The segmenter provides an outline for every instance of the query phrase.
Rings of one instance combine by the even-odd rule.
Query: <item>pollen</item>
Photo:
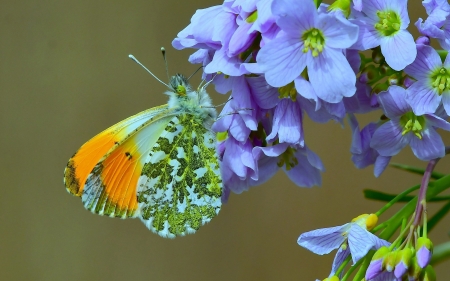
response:
[[[304,45],[303,52],[306,53],[310,50],[312,54],[313,57],[317,57],[323,50],[325,43],[325,38],[323,34],[319,29],[313,28],[312,29],[305,31],[302,36],[302,41],[303,39]]]
[[[448,70],[443,67],[433,73],[430,78],[433,82],[431,83],[432,87],[436,89],[439,95],[443,95],[441,94],[445,91],[448,91],[450,88],[450,74]]]
[[[398,31],[400,30],[401,23],[401,19],[400,17],[396,12],[392,11],[377,11],[377,15],[379,19],[379,22],[374,25],[376,26],[374,26],[382,35],[386,36],[390,36],[394,34]]]
[[[404,135],[410,132],[412,132],[417,138],[422,139],[422,132],[424,128],[425,124],[425,120],[423,116],[416,116],[413,112],[409,112],[405,114],[400,118],[400,124],[403,128],[402,135]]]
[[[292,148],[293,147],[288,147],[284,153],[279,156],[279,162],[277,163],[278,167],[282,167],[285,166],[286,170],[289,171],[289,170],[297,165],[298,165],[298,161],[296,157],[295,156],[296,149]]]

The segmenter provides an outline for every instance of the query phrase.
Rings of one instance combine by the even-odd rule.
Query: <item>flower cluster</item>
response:
[[[429,264],[434,246],[427,237],[426,218],[427,187],[437,160],[450,152],[443,142],[438,129],[450,131],[450,123],[446,121],[450,113],[450,7],[447,0],[426,0],[422,2],[428,16],[425,20],[419,19],[414,23],[421,35],[416,40],[407,29],[410,23],[406,0],[337,0],[329,6],[318,0],[225,0],[224,4],[196,11],[189,24],[172,43],[176,49],[191,48],[198,50],[189,57],[190,63],[201,63],[204,68],[203,78],[212,82],[219,93],[232,95],[212,129],[218,133],[218,150],[225,189],[223,197],[225,202],[230,192],[240,193],[269,179],[281,168],[296,185],[307,187],[320,185],[323,165],[319,157],[306,146],[303,124],[305,116],[320,124],[332,120],[343,124],[346,116],[352,134],[351,155],[357,169],[374,165],[374,174],[378,177],[386,168],[392,158],[408,145],[417,158],[429,162],[421,184],[417,202],[416,207],[375,227],[381,214],[408,193],[401,193],[375,214],[360,215],[345,225],[309,231],[299,236],[298,244],[319,255],[327,254],[338,249],[328,281],[347,280],[355,268],[360,268],[354,280],[435,280],[434,272]],[[361,129],[355,115],[376,110],[380,112],[380,117]],[[397,229],[401,230],[397,239],[391,243],[387,242]],[[437,50],[429,44],[435,38],[443,50]],[[351,260],[354,264],[343,277],[344,269]],[[412,219],[406,224],[408,215]]]
[[[232,98],[225,106],[218,121],[212,127],[217,132],[224,132],[218,147],[225,186],[224,201],[231,190],[237,194],[267,180],[281,168],[299,186],[310,187],[321,183],[321,173],[324,169],[319,157],[306,146],[302,121],[306,115],[315,122],[323,123],[332,120],[342,123],[348,114],[353,135],[351,154],[356,167],[361,168],[374,164],[376,177],[381,174],[393,156],[409,144],[418,159],[427,160],[444,156],[444,145],[436,129],[450,130],[450,125],[445,119],[450,112],[450,58],[442,62],[438,52],[429,45],[429,38],[437,38],[445,50],[450,46],[450,25],[446,24],[450,9],[447,1],[423,1],[430,18],[417,20],[416,25],[423,36],[415,42],[408,30],[409,20],[406,0],[361,0],[357,1],[339,0],[331,5],[321,4],[317,7],[314,0],[225,0],[223,4],[197,11],[186,28],[180,32],[172,44],[176,49],[191,48],[198,50],[188,58],[191,63],[201,63],[204,67],[204,79],[211,80],[219,93],[231,93]],[[361,129],[354,115],[382,109],[381,118]],[[366,58],[359,52],[372,50],[372,58]]]

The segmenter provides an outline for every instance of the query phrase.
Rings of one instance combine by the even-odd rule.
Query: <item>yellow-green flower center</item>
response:
[[[279,156],[279,162],[277,163],[278,167],[282,167],[285,166],[286,170],[289,171],[289,170],[297,165],[298,165],[298,161],[296,157],[295,156],[296,149],[292,148],[293,147],[288,147],[284,153]]]
[[[290,98],[292,101],[296,101],[297,92],[295,86],[294,82],[292,82],[282,87],[278,88],[279,96],[280,99],[286,98]]]
[[[393,11],[379,11],[378,10],[377,15],[379,19],[379,22],[375,24],[375,28],[383,35],[386,36],[390,36],[397,32],[400,28],[401,24],[401,19],[399,15],[395,12]]]
[[[403,128],[402,135],[404,135],[410,132],[414,133],[414,134],[417,138],[422,139],[422,135],[421,133],[424,128],[425,124],[425,118],[422,116],[416,116],[413,112],[409,112],[405,114],[400,118],[400,124]]]
[[[443,67],[433,72],[431,76],[432,83],[432,87],[436,89],[437,90],[439,95],[440,95],[445,91],[450,89],[450,74],[447,69]]]
[[[311,50],[313,57],[317,57],[323,50],[325,43],[325,39],[323,34],[319,29],[313,28],[309,30],[304,32],[302,36],[302,41],[303,39],[304,45],[303,52],[306,53],[310,50]]]
[[[255,11],[251,14],[250,14],[246,20],[247,23],[254,23],[256,21],[258,14],[258,13],[259,12]]]

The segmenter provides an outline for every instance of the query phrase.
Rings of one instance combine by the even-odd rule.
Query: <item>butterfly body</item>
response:
[[[109,128],[96,136],[81,147],[69,161],[65,171],[65,184],[68,191],[77,196],[81,196],[84,207],[97,214],[123,218],[132,217],[139,217],[150,230],[164,237],[172,238],[194,232],[218,214],[221,206],[222,182],[218,161],[215,150],[215,135],[210,129],[217,115],[204,88],[193,91],[184,76],[178,74],[171,79],[169,86],[174,90],[165,92],[170,96],[168,104],[150,109],[137,114]]]

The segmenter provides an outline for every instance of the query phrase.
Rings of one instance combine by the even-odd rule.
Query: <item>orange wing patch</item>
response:
[[[153,120],[162,117],[160,113],[167,112],[168,105],[163,105],[143,111],[120,122],[103,131],[84,144],[72,157],[68,163],[64,173],[64,180],[67,191],[76,196],[81,196],[83,191],[86,180],[88,176],[99,161],[117,144],[125,139],[128,135],[141,126],[147,124]]]
[[[102,160],[95,166],[87,178],[82,196],[82,200],[86,208],[97,214],[124,218],[127,217],[135,217],[138,208],[137,197],[137,185],[146,159],[151,149],[172,117],[165,114],[162,118],[155,117],[156,121],[152,121],[150,125],[143,124],[144,127],[133,134],[124,141],[119,143],[114,149],[104,156]]]
[[[93,138],[82,146],[69,161],[65,170],[64,177],[66,188],[72,195],[81,196],[83,191],[86,180],[88,176],[99,161],[115,144],[125,137],[122,133],[114,133],[114,131],[106,130]]]
[[[155,131],[153,124],[157,124],[169,114],[167,104],[138,113],[114,125],[97,135],[82,146],[69,161],[64,172],[64,180],[67,191],[76,196],[81,196],[86,208],[98,214],[120,217],[134,216],[137,208],[136,193],[136,186],[142,166],[138,160],[141,156],[142,145],[147,144],[146,139],[151,142],[151,135],[140,133],[147,130],[151,133]],[[89,190],[85,190],[89,184]],[[150,126],[150,130],[145,129]]]
[[[140,160],[142,155],[139,151],[134,137],[132,137],[112,151],[106,159],[96,165],[92,172],[87,179],[82,198],[86,208],[98,214],[125,218],[126,217],[132,217],[136,216],[137,204],[136,192],[138,179],[139,179],[143,165]]]

